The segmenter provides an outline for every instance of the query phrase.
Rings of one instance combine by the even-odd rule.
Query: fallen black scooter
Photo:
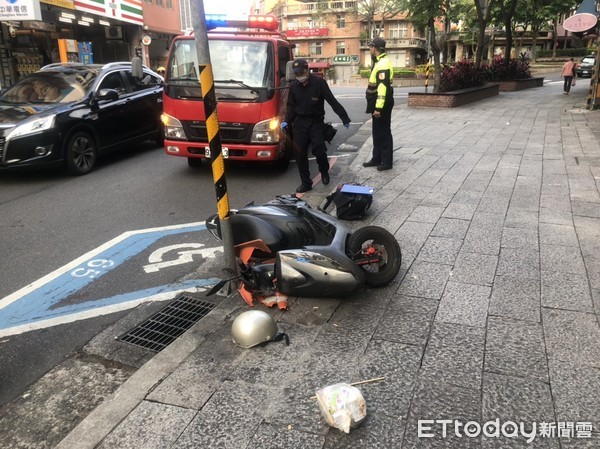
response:
[[[213,288],[208,294],[213,294],[224,286],[227,281],[239,279],[239,291],[243,299],[250,305],[256,300],[270,307],[276,304],[282,309],[287,309],[287,296],[316,297],[342,297],[352,293],[363,284],[372,287],[386,286],[397,274],[401,265],[401,250],[394,236],[386,230],[377,226],[368,226],[352,231],[331,215],[311,208],[307,203],[293,196],[281,196],[263,205],[252,204],[231,212],[230,220],[236,256],[240,269],[239,276],[224,280]],[[221,240],[218,214],[207,218],[206,226],[217,239]]]

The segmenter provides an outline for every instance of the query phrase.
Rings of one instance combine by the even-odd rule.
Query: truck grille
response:
[[[252,129],[251,125],[232,123],[220,123],[219,128],[220,137],[222,143],[250,143]],[[208,136],[205,123],[194,121],[183,122],[183,125],[186,135],[190,137],[190,140],[195,141],[208,142]]]
[[[4,137],[0,137],[0,162],[3,162],[4,160],[4,153],[5,139]]]

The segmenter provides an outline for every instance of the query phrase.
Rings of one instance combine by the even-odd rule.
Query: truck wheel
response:
[[[274,164],[277,171],[286,171],[289,166],[291,158],[291,154],[287,148],[285,152],[280,159],[276,160]]]
[[[189,168],[190,167],[193,168],[201,167],[202,165],[202,160],[203,159],[199,158],[188,157],[187,159]]]
[[[293,139],[291,129],[290,131],[281,133],[285,141],[285,148],[284,153],[281,158],[275,161],[275,168],[279,171],[286,171],[289,166],[292,157],[293,151]]]
[[[154,137],[154,142],[159,146],[164,146],[164,131],[162,126],[161,126],[155,138]]]

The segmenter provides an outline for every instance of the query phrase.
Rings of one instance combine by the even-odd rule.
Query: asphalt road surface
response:
[[[219,245],[206,231],[184,227],[203,221],[216,211],[215,191],[209,164],[191,169],[184,158],[169,157],[152,143],[146,143],[126,151],[103,158],[94,172],[84,177],[69,177],[59,170],[0,171],[0,252],[3,256],[0,261],[0,404],[5,404],[22,394],[28,386],[82,347],[94,337],[129,314],[139,297],[165,298],[165,291],[172,292],[190,272],[197,271],[197,278],[208,279],[219,275],[217,267],[210,263],[210,250]],[[253,201],[266,201],[281,193],[292,193],[300,181],[293,161],[285,172],[278,172],[272,167],[253,164],[227,164],[226,177],[231,207],[235,208]],[[329,152],[334,157],[343,147],[369,117],[365,112],[364,87],[333,87],[335,95],[347,110],[353,122],[349,130],[343,128],[338,117],[326,105],[326,119],[339,130]],[[126,366],[139,367],[150,356],[140,355],[133,347],[131,353],[122,348],[119,358]],[[396,89],[396,105],[406,102],[406,89]],[[157,228],[155,239],[150,241],[137,232]],[[148,315],[159,306],[146,305],[140,316]],[[152,258],[161,262],[156,270],[146,267]],[[186,262],[178,259],[180,251],[189,256]],[[311,171],[313,175],[319,173],[313,161]],[[175,226],[185,226],[177,231],[168,230]],[[342,157],[355,157],[351,151]]]

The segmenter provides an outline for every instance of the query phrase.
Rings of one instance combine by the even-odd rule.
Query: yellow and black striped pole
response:
[[[212,68],[210,64],[199,64],[198,68],[200,77],[201,89],[203,99],[208,139],[211,158],[211,164],[217,200],[217,206],[220,220],[226,219],[230,216],[229,203],[225,175],[225,168],[219,131],[219,123],[217,113],[217,107]]]
[[[430,65],[429,60],[426,64],[425,71],[425,93],[428,93],[428,84],[430,69]]]
[[[217,206],[220,224],[221,235],[223,242],[226,267],[237,275],[237,265],[235,257],[231,224],[229,220],[230,216],[229,200],[225,175],[225,166],[222,151],[219,130],[219,122],[217,114],[217,105],[212,67],[210,57],[203,0],[193,0],[191,5],[198,62],[198,72],[203,100],[213,177],[217,201]]]

